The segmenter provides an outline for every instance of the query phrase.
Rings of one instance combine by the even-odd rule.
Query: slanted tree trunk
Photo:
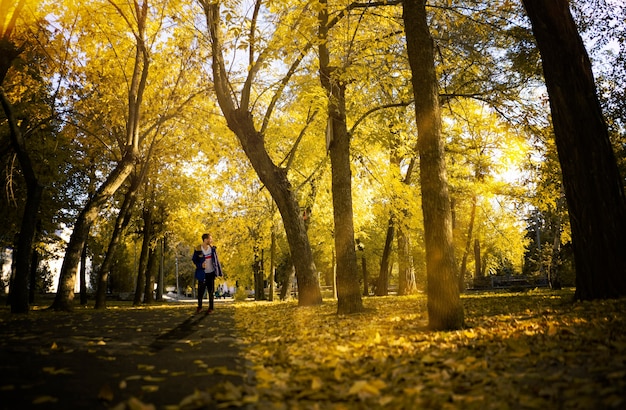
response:
[[[149,54],[144,39],[148,13],[148,2],[144,1],[141,5],[137,5],[136,24],[134,36],[137,42],[135,52],[133,71],[130,81],[128,99],[128,113],[124,140],[125,145],[122,149],[122,157],[115,168],[78,215],[71,237],[66,250],[60,273],[56,296],[50,308],[54,310],[72,310],[72,306],[76,276],[81,253],[91,225],[98,215],[101,208],[123,183],[133,170],[134,164],[139,152],[139,126],[141,114],[140,110],[149,72]]]
[[[626,295],[626,204],[623,185],[598,99],[590,61],[570,11],[568,0],[523,0],[541,55],[545,80],[549,97],[557,149],[563,176],[563,184],[568,205],[576,270],[576,286],[575,299],[587,300],[622,297]]]
[[[108,179],[103,183],[96,193],[87,203],[79,215],[75,223],[73,231],[66,249],[60,273],[56,296],[50,308],[54,310],[71,311],[73,307],[74,291],[75,283],[83,247],[87,239],[90,227],[93,222],[97,217],[100,209],[125,180],[132,170],[134,156],[131,150],[118,165],[114,171],[110,174]]]
[[[426,256],[429,327],[434,330],[450,330],[462,328],[464,321],[463,308],[460,299],[453,242],[450,199],[448,192],[441,127],[437,81],[434,63],[434,47],[427,23],[425,0],[404,0],[403,5],[403,17],[406,34],[408,56],[412,74],[412,82],[415,99],[416,122],[418,131],[418,143],[420,159],[420,173]]]
[[[253,62],[248,79],[241,94],[241,101],[236,105],[232,95],[222,52],[223,49],[220,28],[219,2],[200,1],[204,10],[211,40],[212,54],[213,83],[217,99],[229,127],[236,135],[248,159],[275,202],[282,218],[294,265],[298,291],[298,302],[300,306],[308,306],[322,304],[318,275],[301,211],[285,169],[279,167],[273,162],[265,148],[264,133],[257,130],[252,115],[249,111],[251,82],[262,61]]]

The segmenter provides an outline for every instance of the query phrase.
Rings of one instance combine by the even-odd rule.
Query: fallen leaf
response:
[[[41,404],[50,403],[54,403],[58,402],[58,398],[52,396],[46,395],[42,396],[39,396],[34,399],[32,403],[37,405]]]
[[[112,389],[109,384],[104,384],[100,389],[99,393],[98,394],[98,399],[101,400],[109,402],[113,401],[114,395],[114,393]]]

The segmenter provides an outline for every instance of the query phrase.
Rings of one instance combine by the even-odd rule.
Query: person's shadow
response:
[[[196,331],[199,323],[206,315],[202,314],[201,315],[191,316],[174,328],[167,332],[157,337],[149,346],[150,349],[156,352],[161,350],[184,338],[195,331]]]

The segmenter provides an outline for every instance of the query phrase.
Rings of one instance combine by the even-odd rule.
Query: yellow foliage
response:
[[[529,408],[550,408],[572,400],[569,390],[576,390],[577,397],[585,395],[583,409],[623,402],[616,393],[626,391],[623,366],[626,362],[626,332],[620,324],[626,319],[626,300],[606,303],[599,302],[582,307],[566,303],[571,297],[570,290],[559,293],[535,290],[532,294],[520,295],[502,293],[469,294],[462,297],[468,315],[466,329],[450,332],[431,332],[426,330],[425,296],[364,298],[366,313],[337,317],[333,300],[317,307],[299,308],[295,302],[244,302],[234,304],[238,336],[245,342],[245,352],[256,380],[244,396],[253,395],[256,408],[269,408],[287,403],[287,407],[308,408],[308,403],[314,403],[321,408],[433,408],[468,409],[511,408],[522,402]],[[601,379],[609,379],[614,387],[602,393]],[[571,368],[585,369],[590,375],[572,374]],[[587,385],[596,386],[587,393],[579,387]],[[603,322],[594,317],[611,317]],[[592,361],[586,358],[590,355],[596,356]],[[489,403],[500,403],[495,408]]]

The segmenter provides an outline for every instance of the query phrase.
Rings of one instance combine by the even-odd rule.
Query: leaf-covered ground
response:
[[[336,316],[336,303],[327,300],[321,307],[300,308],[293,302],[273,303],[261,302],[236,304],[236,326],[246,354],[256,378],[256,385],[236,390],[221,404],[255,403],[257,408],[364,409],[382,408],[397,409],[584,409],[626,408],[626,300],[572,303],[572,291],[555,292],[536,290],[521,294],[489,293],[463,295],[467,329],[450,332],[432,332],[427,330],[426,300],[424,296],[371,298],[364,299],[365,313],[347,316]]]
[[[194,304],[167,304],[136,308],[122,304],[102,312],[84,307],[73,313],[57,313],[36,308],[26,316],[9,314],[8,308],[0,309],[0,410],[26,408],[64,410],[72,408],[131,410],[260,409],[543,409],[626,409],[626,300],[572,303],[573,291],[536,290],[523,293],[477,293],[463,295],[467,328],[458,331],[434,332],[427,330],[426,296],[364,298],[365,313],[346,316],[336,316],[336,302],[327,299],[322,306],[302,308],[295,302],[220,302],[213,316],[194,315]]]

